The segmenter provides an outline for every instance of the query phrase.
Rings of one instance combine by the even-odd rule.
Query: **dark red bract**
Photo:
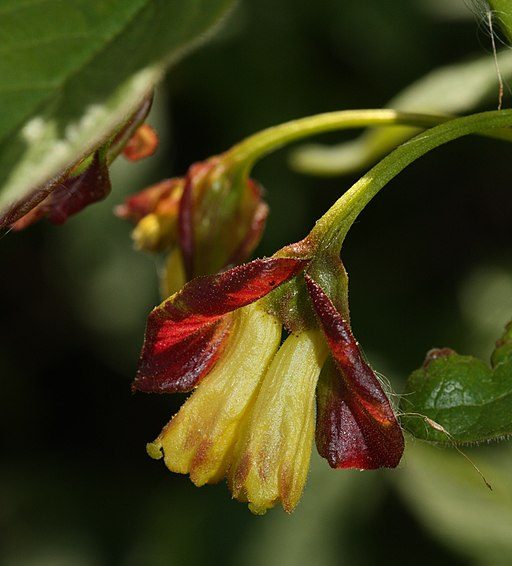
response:
[[[333,361],[324,368],[323,381],[320,385],[321,393],[318,397],[317,431],[316,435],[318,452],[335,468],[347,468],[370,469],[385,467],[397,467],[404,449],[403,435],[387,397],[374,372],[364,360],[349,325],[342,317],[320,286],[310,276],[304,275],[312,304],[330,348]]]
[[[147,392],[171,393],[191,390],[210,369],[220,354],[231,323],[230,313],[263,297],[285,281],[294,276],[306,266],[305,261],[289,258],[271,258],[257,260],[217,275],[194,279],[181,290],[152,311],[148,318],[145,339],[137,374],[132,389]]]
[[[59,225],[64,223],[68,217],[77,213],[89,205],[105,198],[110,192],[111,188],[108,168],[106,164],[96,151],[90,164],[84,172],[74,176],[69,176],[56,184],[55,188],[35,207],[12,224],[13,230],[21,230],[29,226],[41,218],[46,217],[52,224]]]

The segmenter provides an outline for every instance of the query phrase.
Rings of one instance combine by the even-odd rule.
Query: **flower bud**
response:
[[[136,130],[123,149],[123,154],[129,161],[138,161],[154,154],[158,146],[158,137],[154,129],[148,124],[142,124]]]
[[[238,169],[231,165],[228,153],[191,166],[184,178],[165,180],[128,199],[115,210],[118,216],[137,222],[132,235],[137,249],[153,252],[167,252],[179,248],[182,264],[179,269],[185,272],[187,281],[197,276],[215,273],[229,266],[243,262],[259,243],[269,209],[262,199],[262,190],[256,183],[242,175]],[[164,272],[161,288],[169,288],[167,281],[175,277]]]

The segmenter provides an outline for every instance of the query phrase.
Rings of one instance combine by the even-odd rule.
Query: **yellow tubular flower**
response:
[[[263,514],[280,500],[286,512],[291,512],[297,504],[301,496],[307,477],[315,427],[315,390],[319,374],[329,351],[319,330],[309,330],[296,335],[290,335],[283,344],[274,358],[267,373],[250,414],[246,419],[233,454],[233,461],[228,473],[228,479],[233,496],[240,500],[249,502],[249,509],[256,514]]]
[[[161,271],[160,276],[160,295],[165,298],[172,295],[182,288],[186,282],[186,278],[183,261],[181,250],[176,246],[169,254]]]
[[[302,273],[308,262],[297,258],[274,257],[257,260],[213,276],[196,278],[152,311],[149,317],[137,375],[132,388],[139,391],[165,393],[195,391],[147,451],[153,458],[163,458],[169,470],[188,474],[196,485],[217,482],[225,476],[234,498],[247,502],[252,513],[261,514],[279,502],[287,513],[293,511],[299,501],[306,482],[314,435],[318,451],[333,468],[372,469],[398,466],[404,447],[403,435],[392,408],[374,372],[365,361],[348,324],[319,284],[307,273]],[[280,347],[282,319],[263,310],[270,306],[266,296],[278,287],[295,278],[301,278],[320,327],[304,329],[289,335]],[[315,391],[319,377],[323,381],[315,405]],[[284,288],[284,296],[293,297],[293,290]]]
[[[163,215],[159,215],[155,213],[150,213],[142,218],[135,227],[132,232],[132,237],[134,244],[135,250],[141,250],[158,251],[167,247],[172,244],[171,233],[171,229],[175,223],[173,219]]]
[[[165,464],[172,471],[190,474],[190,478],[197,486],[220,481],[226,473],[241,423],[254,400],[261,382],[279,346],[281,335],[281,325],[274,316],[266,313],[257,303],[233,312],[233,326],[223,354],[216,364],[154,442],[148,445],[148,454],[159,459],[163,450]]]
[[[184,177],[163,180],[126,199],[125,203],[116,207],[116,215],[136,223],[132,236],[136,249],[157,253],[168,253],[175,247],[180,248],[186,280],[218,272],[228,267],[242,263],[252,252],[260,241],[268,213],[268,207],[263,198],[263,189],[244,173],[245,167],[232,160],[229,153],[191,165]]]

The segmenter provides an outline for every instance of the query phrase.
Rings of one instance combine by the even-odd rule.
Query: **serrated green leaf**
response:
[[[510,324],[503,337],[497,342],[497,346],[492,356],[492,367],[475,357],[459,355],[450,350],[434,350],[429,353],[423,367],[412,373],[408,380],[401,406],[404,413],[401,422],[405,429],[418,438],[448,444],[467,444],[502,438],[512,434],[512,326]]]
[[[391,100],[386,106],[397,110],[451,115],[465,113],[481,105],[492,95],[498,96],[498,79],[492,56],[488,55],[479,59],[443,67],[433,71],[411,85]],[[293,152],[290,157],[290,165],[297,171],[308,174],[331,176],[351,173],[369,166],[396,147],[422,130],[401,125],[368,129],[358,138],[352,141],[332,146],[317,144],[304,145]],[[512,77],[512,51],[503,51],[499,56],[500,70],[504,81]]]
[[[0,184],[0,212],[46,182],[68,165],[89,154],[107,138],[123,120],[133,112],[152,89],[167,68],[204,39],[216,27],[233,4],[233,0],[55,0],[0,0]]]

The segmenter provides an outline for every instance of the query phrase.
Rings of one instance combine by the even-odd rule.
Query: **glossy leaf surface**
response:
[[[0,5],[0,36],[2,40],[2,55],[0,62],[0,213],[28,195],[67,167],[79,161],[105,142],[151,91],[168,66],[180,58],[209,33],[220,21],[232,4],[232,0],[192,0],[185,2],[174,0],[93,0],[25,2],[5,0]]]
[[[417,438],[443,443],[472,443],[501,438],[512,434],[512,327],[510,324],[504,335],[498,342],[492,357],[492,366],[472,356],[464,356],[447,349],[433,350],[428,354],[423,367],[413,372],[408,380],[406,389],[402,402],[402,410],[405,414],[401,420],[403,426]]]

